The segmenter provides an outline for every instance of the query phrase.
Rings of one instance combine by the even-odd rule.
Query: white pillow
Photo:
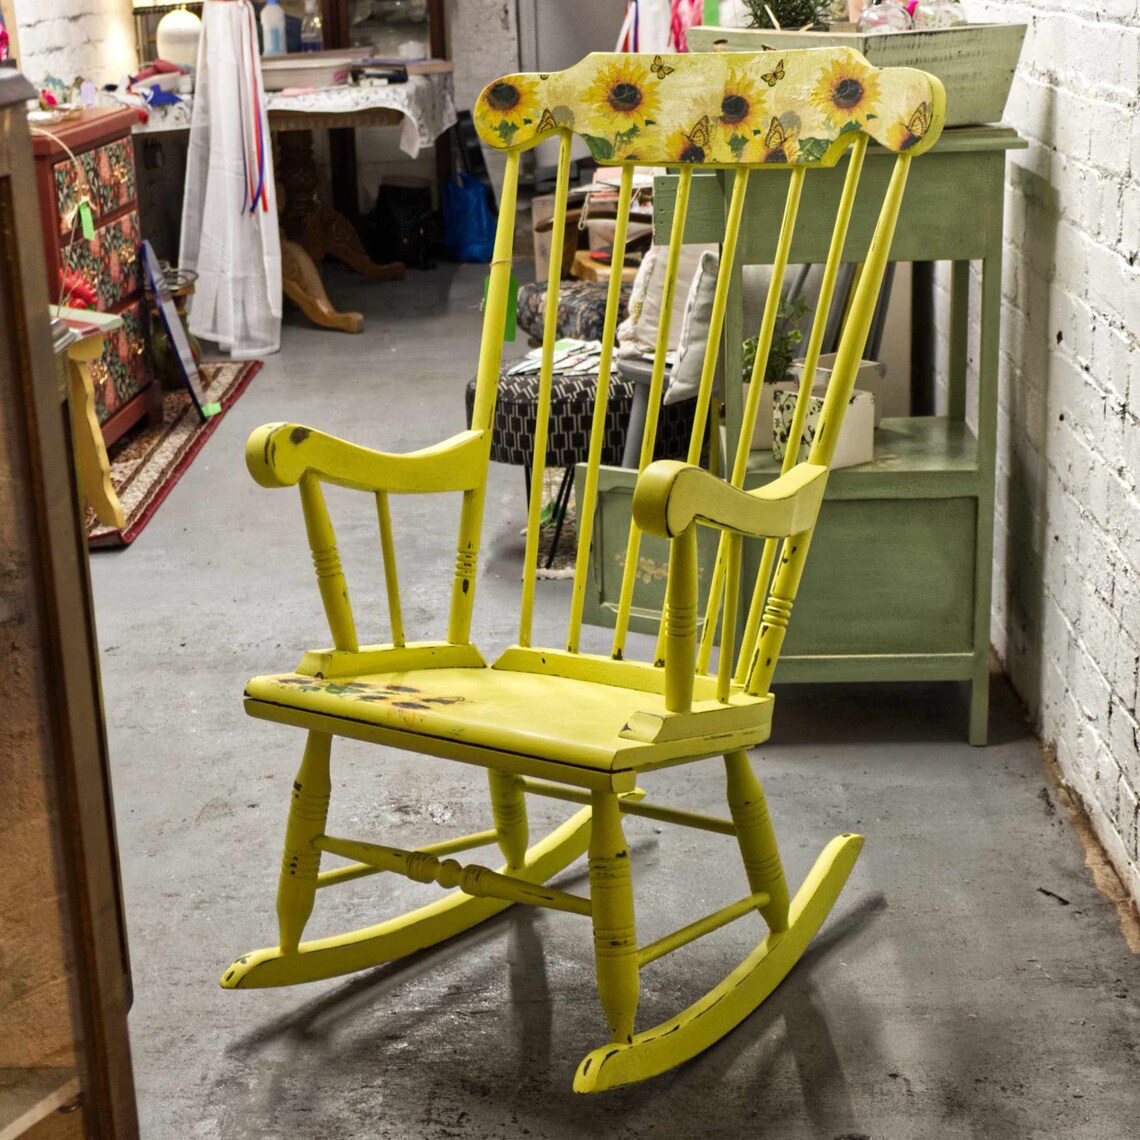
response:
[[[663,401],[667,406],[694,398],[698,395],[714,300],[719,262],[719,255],[715,249],[705,250],[701,256],[686,299],[678,346],[677,362],[669,376]]]
[[[668,256],[667,247],[654,245],[645,256],[634,281],[629,307],[629,316],[618,329],[619,357],[653,356],[662,315],[661,310]],[[681,326],[690,284],[695,274],[703,252],[717,249],[717,245],[684,245],[680,253],[667,350],[675,350],[680,342]]]
[[[708,337],[719,259],[713,246],[702,258],[687,299],[676,365],[668,377],[663,403],[672,404],[697,397]],[[759,329],[771,276],[771,265],[745,265],[743,269],[742,303],[745,339],[755,336]],[[808,299],[809,309],[798,325],[806,341],[813,318],[823,274],[823,265],[787,266],[783,291],[786,298],[802,292]]]

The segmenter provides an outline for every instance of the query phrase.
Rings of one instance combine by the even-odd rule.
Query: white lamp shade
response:
[[[178,9],[165,14],[156,28],[157,49],[159,58],[183,67],[195,68],[197,64],[199,42],[202,29],[202,22],[198,16],[186,9]]]

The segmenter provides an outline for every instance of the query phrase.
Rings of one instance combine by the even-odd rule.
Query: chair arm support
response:
[[[828,469],[820,465],[800,463],[765,486],[749,491],[738,489],[701,467],[674,461],[658,461],[649,465],[638,478],[633,498],[633,516],[641,531],[671,538],[684,533],[695,521],[754,538],[783,538],[813,528],[825,488]]]
[[[355,490],[421,493],[471,490],[480,484],[486,460],[486,431],[464,431],[432,447],[405,454],[394,454],[375,451],[297,424],[278,423],[261,426],[252,433],[246,445],[246,465],[255,481],[265,487],[295,486],[307,472],[321,480]]]

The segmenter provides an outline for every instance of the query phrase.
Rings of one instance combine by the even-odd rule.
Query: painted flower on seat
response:
[[[847,58],[835,60],[821,75],[811,94],[812,102],[834,126],[845,127],[849,124],[858,125],[877,114],[880,94],[878,77],[870,66],[858,57],[852,55]]]
[[[508,144],[521,126],[538,118],[540,112],[537,95],[537,80],[524,75],[505,76],[487,86],[480,95],[476,109],[476,116]]]
[[[887,144],[893,151],[900,152],[908,150],[917,144],[926,134],[930,124],[932,110],[930,102],[923,101],[906,120],[900,119],[889,127],[887,135]]]
[[[629,56],[612,61],[600,68],[585,93],[585,99],[595,112],[600,129],[627,136],[655,121],[658,110],[658,80],[651,79],[649,68],[640,63],[637,57]]]

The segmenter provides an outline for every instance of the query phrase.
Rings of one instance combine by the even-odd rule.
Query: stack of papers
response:
[[[556,341],[553,347],[553,373],[565,375],[596,375],[599,371],[602,348],[601,341],[586,341],[567,338]],[[506,370],[508,376],[538,373],[541,368],[543,351],[541,347],[531,351],[520,361]],[[611,357],[611,372],[616,371],[616,361]]]

